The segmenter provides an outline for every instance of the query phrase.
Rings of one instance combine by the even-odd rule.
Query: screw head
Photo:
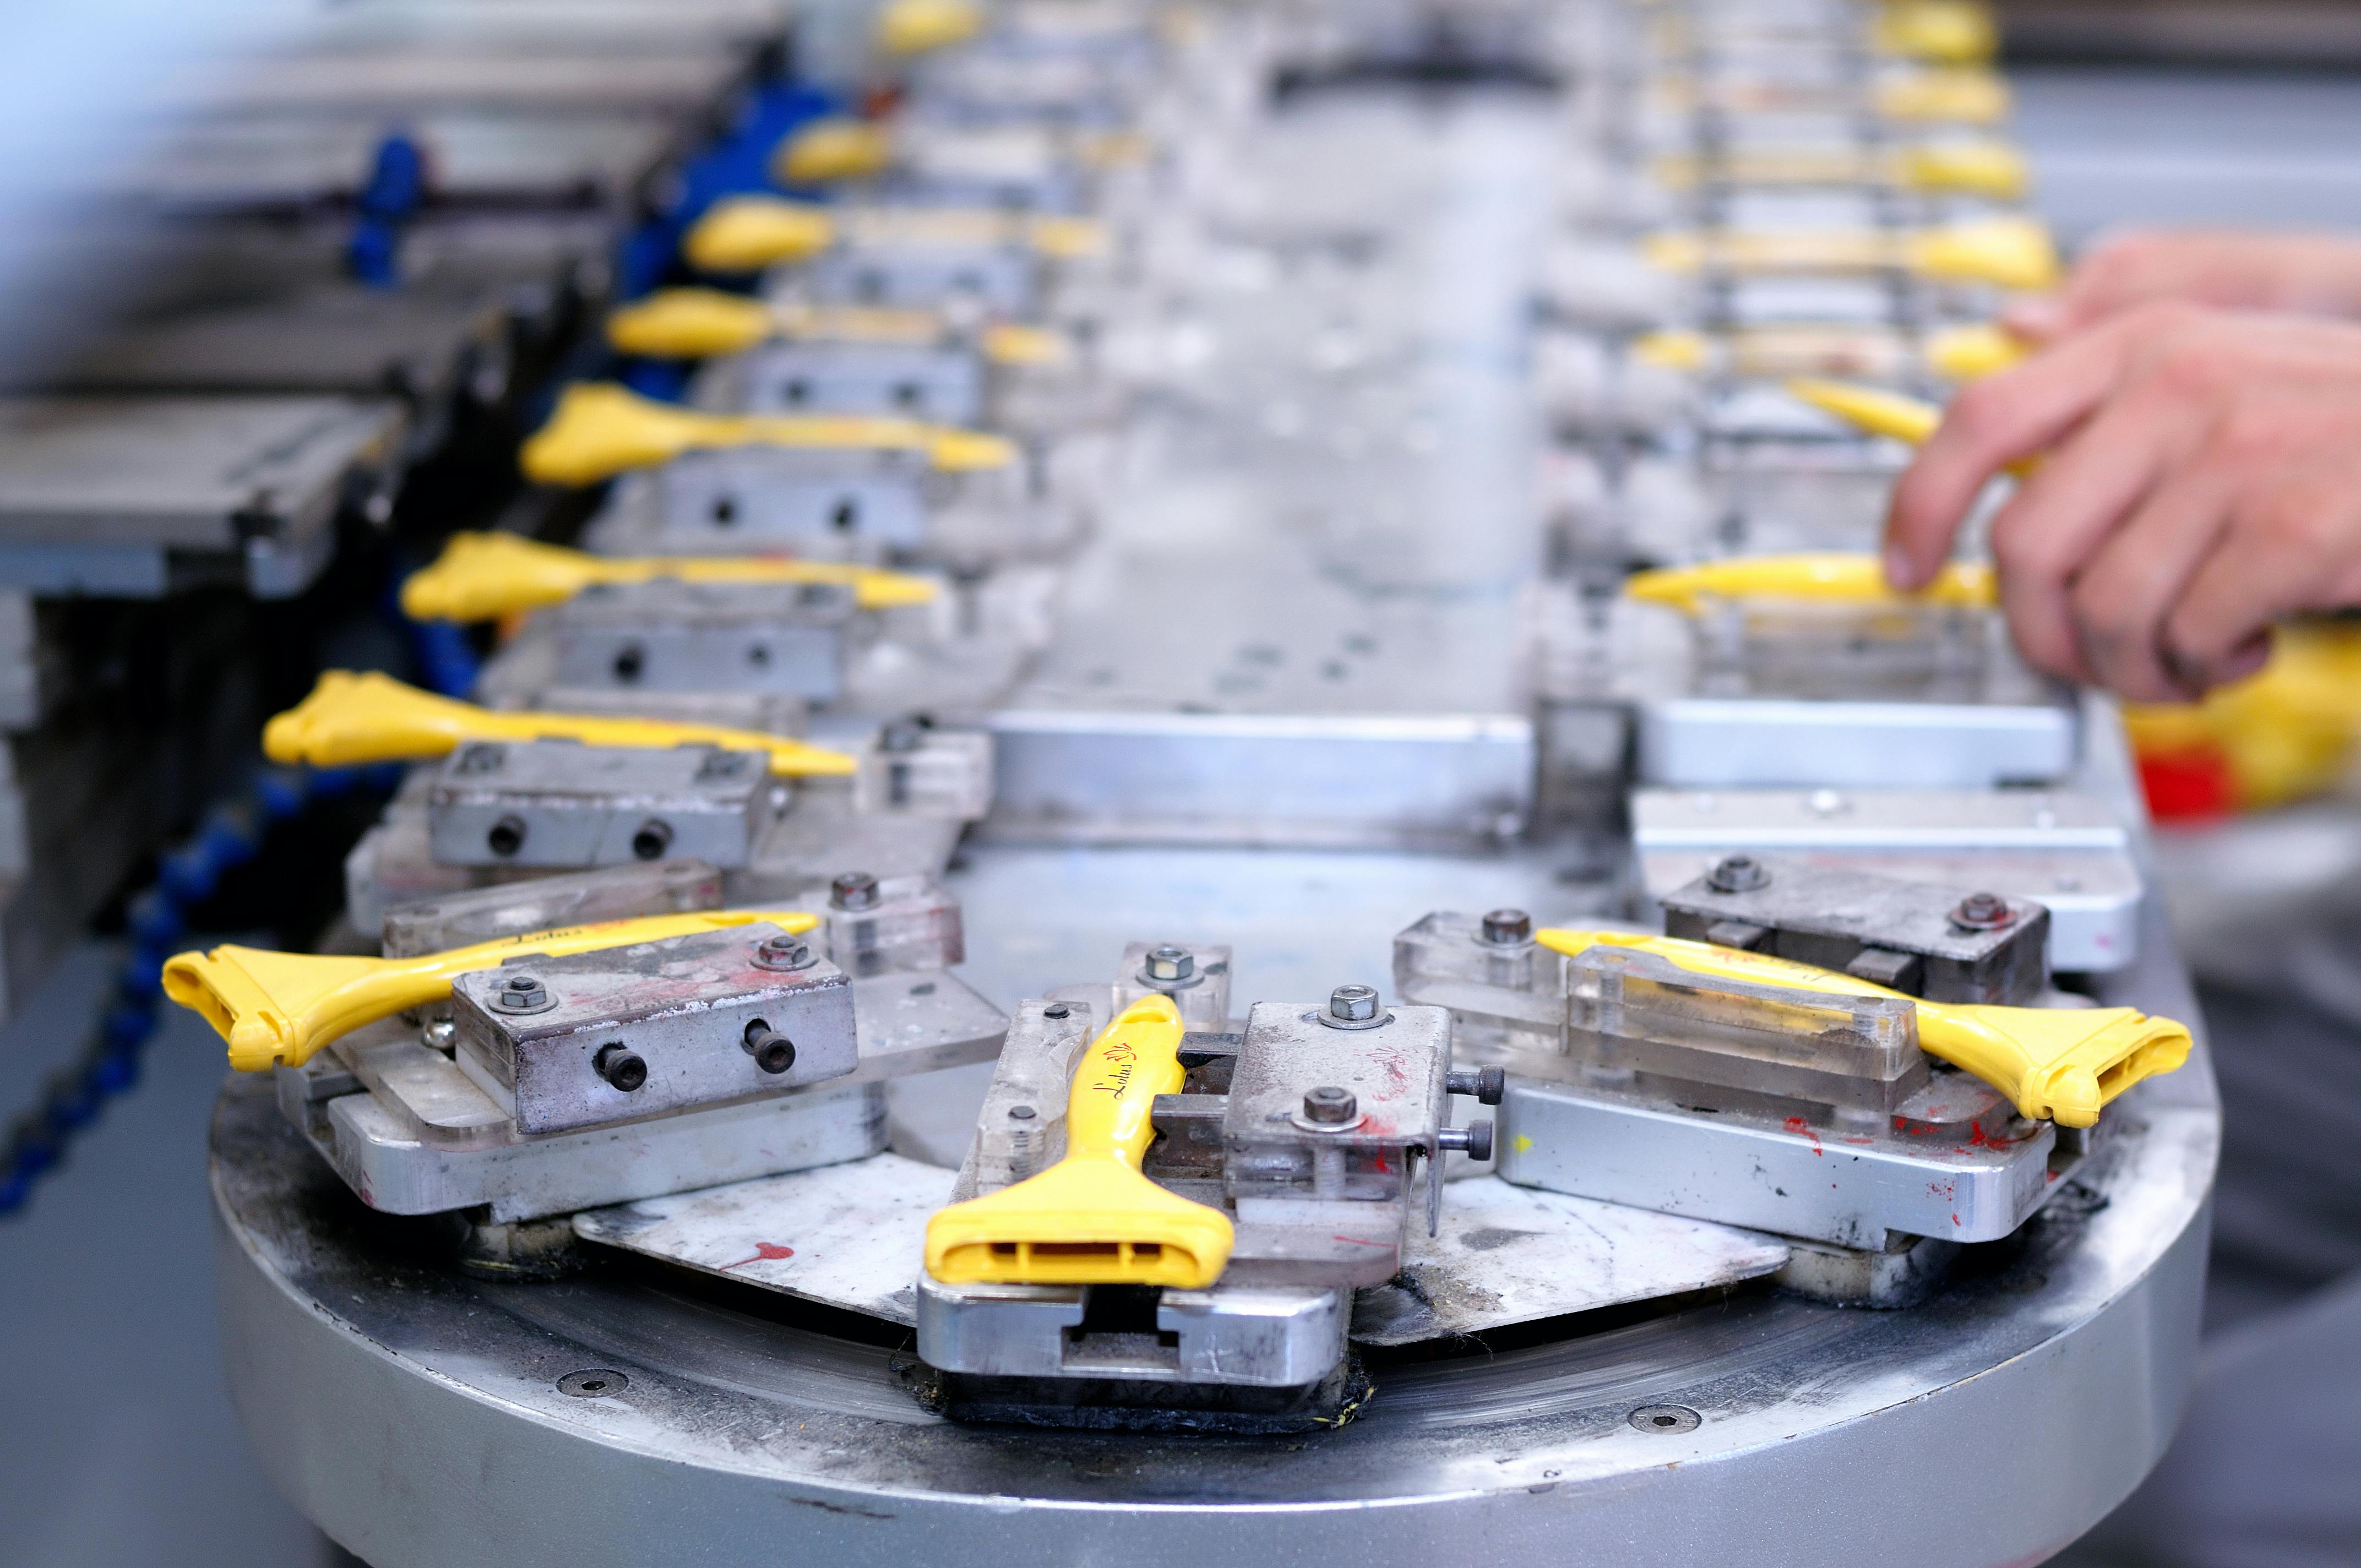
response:
[[[798,937],[784,934],[774,934],[763,938],[754,949],[753,959],[757,967],[775,970],[796,970],[811,967],[818,959],[809,942]]]
[[[1374,987],[1356,983],[1338,986],[1332,992],[1328,1010],[1330,1016],[1347,1022],[1366,1022],[1376,1018],[1378,1011],[1378,994]]]
[[[1482,917],[1481,933],[1484,941],[1496,945],[1519,945],[1532,939],[1532,919],[1525,910],[1503,908],[1488,912]]]
[[[1061,1002],[1054,1002],[1043,1006],[1042,1014],[1045,1018],[1055,1019],[1065,1019],[1071,1015],[1071,1006]]]
[[[644,1060],[619,1041],[601,1046],[594,1057],[592,1065],[598,1075],[620,1092],[632,1093],[644,1085],[648,1075]]]
[[[2017,916],[2004,897],[1989,892],[1975,892],[1964,898],[1950,913],[1949,919],[1954,926],[1965,931],[1987,931],[2004,928],[2015,921]]]
[[[1036,1108],[1028,1104],[1017,1104],[1010,1107],[1007,1113],[1011,1119],[1020,1121],[1029,1121],[1035,1119],[1037,1115]]]
[[[837,875],[831,882],[830,901],[833,907],[851,912],[874,908],[882,900],[878,879],[872,872],[851,872]]]
[[[500,988],[490,1000],[491,1010],[505,1014],[528,1014],[544,1011],[555,1004],[543,982],[532,974],[519,973],[503,977]]]
[[[1193,954],[1175,945],[1164,944],[1151,949],[1146,957],[1144,973],[1153,981],[1175,982],[1190,979],[1195,971]]]
[[[787,1036],[771,1028],[766,1020],[758,1018],[749,1022],[743,1032],[742,1047],[753,1057],[760,1070],[771,1075],[782,1074],[793,1068],[796,1055],[796,1048]]]
[[[1722,893],[1739,893],[1753,891],[1765,886],[1771,879],[1767,869],[1751,855],[1741,853],[1725,856],[1708,873],[1707,881],[1709,886]]]
[[[487,832],[487,845],[493,854],[504,859],[514,856],[523,847],[527,835],[527,824],[520,817],[511,815],[499,818]]]
[[[1357,1120],[1357,1101],[1352,1091],[1341,1086],[1323,1085],[1308,1091],[1303,1097],[1303,1116],[1306,1121],[1323,1126],[1341,1126],[1349,1124]]]
[[[923,744],[924,729],[916,721],[905,718],[888,723],[882,729],[878,743],[880,751],[890,753],[907,753],[919,750]]]

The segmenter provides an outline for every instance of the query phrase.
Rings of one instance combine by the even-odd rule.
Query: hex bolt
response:
[[[490,1003],[493,1010],[504,1013],[528,1013],[540,1011],[550,1005],[550,998],[544,986],[537,978],[529,974],[513,974],[505,977]]]
[[[651,818],[642,824],[635,832],[631,841],[631,848],[635,857],[644,861],[663,858],[673,839],[673,831],[669,825],[659,819]]]
[[[1724,856],[1707,875],[1708,884],[1716,891],[1730,894],[1754,891],[1765,886],[1771,879],[1767,869],[1752,856],[1741,853]]]
[[[527,838],[527,826],[522,818],[511,815],[500,817],[487,832],[486,844],[492,853],[502,858],[512,857],[522,850]]]
[[[1195,969],[1193,954],[1177,945],[1164,944],[1152,948],[1146,956],[1144,974],[1151,982],[1174,983],[1189,980],[1193,976]]]
[[[1376,1018],[1378,1012],[1378,993],[1372,986],[1355,983],[1336,987],[1332,992],[1328,1007],[1330,1016],[1345,1022],[1367,1022]]]
[[[505,762],[505,750],[498,745],[478,743],[467,746],[459,753],[456,770],[465,774],[478,775],[498,771]]]
[[[1050,1019],[1065,1019],[1071,1015],[1071,1007],[1067,1003],[1060,1002],[1051,1002],[1042,1008],[1042,1016]]]
[[[593,1067],[598,1075],[619,1091],[631,1093],[643,1086],[647,1078],[647,1069],[644,1060],[620,1042],[611,1042],[599,1047],[593,1058]]]
[[[1446,1075],[1447,1092],[1457,1095],[1473,1095],[1480,1103],[1488,1106],[1499,1104],[1505,1094],[1505,1071],[1500,1066],[1492,1066],[1475,1070],[1453,1070]]]
[[[1323,1126],[1347,1126],[1358,1119],[1357,1099],[1350,1090],[1337,1085],[1323,1085],[1308,1091],[1303,1097],[1302,1112],[1305,1121]]]
[[[1511,908],[1502,908],[1488,912],[1482,917],[1481,927],[1482,939],[1488,944],[1507,946],[1522,944],[1532,939],[1533,927],[1531,916],[1526,911]]]
[[[800,938],[784,934],[774,934],[764,938],[757,945],[753,957],[757,967],[776,970],[796,970],[810,967],[818,960],[810,944]]]
[[[1990,931],[2003,928],[2015,922],[2016,915],[2004,897],[1989,892],[1975,892],[1964,898],[1949,914],[1950,924],[1965,931]]]
[[[879,882],[873,874],[864,872],[851,872],[837,875],[831,882],[830,903],[834,908],[849,911],[861,911],[873,908],[882,901]]]
[[[796,1047],[786,1036],[773,1029],[764,1019],[757,1018],[749,1022],[744,1030],[742,1040],[743,1048],[753,1057],[758,1068],[765,1073],[774,1075],[785,1073],[793,1067],[796,1058]]]
[[[1493,1153],[1494,1136],[1494,1123],[1488,1118],[1473,1121],[1463,1128],[1444,1128],[1437,1134],[1437,1146],[1441,1151],[1464,1151],[1473,1160],[1479,1162],[1490,1161]]]

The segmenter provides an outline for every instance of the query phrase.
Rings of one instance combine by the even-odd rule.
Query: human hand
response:
[[[2281,312],[2300,314],[2361,316],[2361,241],[2334,236],[2199,230],[2135,230],[2106,239],[2084,256],[2058,291],[2018,302],[2004,313],[2004,324],[2015,334],[2044,345],[2125,310],[2148,302],[2176,301],[2226,309]]]
[[[2150,303],[2122,313],[1960,393],[1895,489],[1886,524],[1886,574],[1896,587],[1916,588],[1934,576],[1979,491],[2008,465],[2043,455],[1993,521],[1992,549],[2011,633],[2032,665],[2060,676],[2105,685],[2135,701],[2184,700],[2258,669],[2268,656],[2270,625],[2291,613],[2361,605],[2361,325]]]

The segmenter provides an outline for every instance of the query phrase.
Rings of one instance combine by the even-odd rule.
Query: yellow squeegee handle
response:
[[[1648,952],[1694,973],[1742,982],[1844,995],[1912,1000],[1916,1005],[1920,1044],[1925,1049],[1981,1079],[2009,1098],[2025,1116],[2077,1127],[2092,1125],[2103,1105],[2142,1079],[2175,1070],[2186,1061],[2192,1041],[2187,1026],[2127,1008],[2077,1010],[1939,1003],[1916,999],[1849,975],[1751,952],[1673,938],[1598,930],[1545,929],[1535,935],[1540,945],[1570,956],[1600,945]]]
[[[243,1071],[267,1070],[275,1065],[300,1066],[323,1047],[354,1030],[401,1011],[446,998],[457,975],[494,969],[521,955],[559,956],[623,947],[756,923],[772,923],[791,935],[812,930],[818,917],[802,912],[706,911],[606,922],[517,936],[439,953],[398,959],[290,953],[230,945],[175,956],[163,966],[162,985],[169,999],[204,1016],[227,1043],[231,1067]]]
[[[850,586],[861,609],[878,609],[927,603],[936,598],[937,585],[930,579],[863,566],[766,556],[603,556],[530,540],[510,532],[455,533],[434,563],[406,579],[401,591],[403,612],[416,620],[489,620],[561,602],[590,587],[667,580],[703,584],[774,585],[827,584]]]
[[[1178,1056],[1185,1026],[1168,998],[1152,997],[1128,1009],[1093,1041],[1079,1060],[1069,1097],[1065,1129],[1067,1158],[1110,1158],[1137,1170],[1153,1135],[1150,1112],[1156,1095],[1180,1092],[1186,1076]]]
[[[1924,444],[1940,428],[1944,410],[1930,402],[1881,388],[1820,378],[1794,378],[1784,383],[1789,395],[1841,419],[1866,433],[1882,436],[1915,446]],[[2026,459],[2007,466],[2006,472],[2021,477],[2029,473],[2038,460]]]
[[[1771,599],[1870,606],[1933,605],[1969,609],[1988,609],[1997,605],[1997,591],[1990,567],[1976,564],[1949,563],[1925,588],[1905,595],[1888,586],[1879,559],[1866,554],[1828,552],[1742,557],[1637,572],[1625,580],[1624,593],[1632,599],[1664,605],[1690,615],[1699,614],[1709,603],[1753,599]]]
[[[1185,1026],[1170,997],[1151,994],[1125,1010],[1082,1054],[1071,1087],[1065,1129],[1067,1150],[1060,1161],[1021,1182],[937,1212],[928,1221],[924,1262],[930,1276],[950,1284],[1127,1284],[1202,1289],[1218,1280],[1234,1245],[1235,1230],[1226,1213],[1161,1188],[1141,1172],[1145,1152],[1154,1136],[1151,1111],[1157,1094],[1180,1091],[1186,1077],[1178,1057]]]
[[[271,718],[264,729],[263,748],[269,760],[286,764],[334,767],[437,758],[473,741],[577,740],[586,745],[639,748],[703,745],[763,753],[771,773],[788,776],[846,775],[858,771],[854,757],[773,734],[702,724],[557,713],[495,711],[427,693],[378,673],[324,672],[313,690],[300,705]]]
[[[647,399],[611,384],[577,384],[566,389],[549,420],[524,443],[520,454],[520,467],[535,483],[566,486],[592,485],[633,470],[655,466],[694,451],[760,446],[832,451],[901,451],[917,454],[937,472],[960,472],[1010,467],[1016,459],[1016,448],[1002,437],[888,416],[853,415],[725,415],[697,411]]]

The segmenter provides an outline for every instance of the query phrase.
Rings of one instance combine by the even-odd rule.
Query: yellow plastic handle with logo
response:
[[[1644,334],[1631,342],[1630,356],[1640,364],[1686,374],[1725,373],[1750,380],[1848,375],[1895,378],[1916,368],[1957,383],[1977,379],[2011,367],[2030,352],[2025,344],[1994,324],[1972,323],[1938,329],[1916,344],[1890,328],[1795,323],[1745,327],[1711,334],[1691,329],[1671,329]],[[1836,383],[1849,395],[1856,389],[1851,383]],[[1880,389],[1857,389],[1887,396]]]
[[[1999,29],[1989,9],[1967,0],[1891,0],[1873,19],[1870,33],[1872,49],[1887,55],[1951,66],[1981,65],[1991,61],[1999,50]]]
[[[280,763],[331,767],[440,758],[468,742],[571,740],[586,745],[643,748],[704,745],[765,754],[771,773],[788,776],[846,775],[858,771],[854,757],[780,736],[713,725],[542,712],[495,711],[427,693],[378,673],[324,672],[312,693],[300,705],[272,718],[264,728],[265,754]]]
[[[774,336],[778,325],[773,307],[757,299],[713,289],[677,288],[660,291],[613,312],[606,323],[607,340],[620,353],[653,357],[697,358],[742,352]]]
[[[1226,1263],[1234,1240],[1233,1223],[1220,1211],[1178,1197],[1142,1175],[1139,1168],[1153,1134],[1150,1113],[1155,1095],[1180,1091],[1186,1075],[1177,1057],[1185,1027],[1170,998],[1155,994],[1133,1004],[1092,1043],[1078,1064],[1065,1121],[1066,1154],[1057,1164],[1020,1183],[936,1212],[926,1229],[925,1257],[928,1273],[945,1283],[1126,1284],[1202,1288],[1215,1283]]]
[[[928,578],[862,566],[764,556],[664,556],[608,557],[533,541],[509,532],[461,532],[452,536],[435,563],[406,578],[401,590],[402,611],[415,620],[488,620],[561,602],[594,586],[635,584],[661,580],[697,583],[764,585],[837,584],[851,586],[860,609],[880,609],[930,602],[937,595],[937,584]]]
[[[625,947],[752,924],[772,923],[791,935],[809,931],[819,924],[816,916],[799,912],[706,911],[620,920],[520,935],[434,954],[401,959],[290,953],[230,945],[177,955],[164,965],[161,982],[169,999],[203,1015],[226,1042],[231,1067],[241,1071],[267,1070],[277,1065],[302,1066],[320,1048],[352,1031],[397,1013],[445,999],[459,975],[497,968],[525,954],[553,957]]]
[[[2013,99],[2005,81],[1990,71],[1962,67],[1923,71],[1888,78],[1872,88],[1872,102],[1880,116],[1906,123],[1992,126],[2008,117]]]
[[[1963,383],[2006,371],[2021,362],[2033,351],[2026,342],[1994,323],[1967,323],[1937,329],[1927,336],[1923,354],[1927,368],[1948,380]]]
[[[1784,383],[1790,395],[1842,419],[1867,433],[1887,437],[1912,445],[1922,445],[1940,426],[1944,411],[1934,404],[1880,388],[1811,378],[1796,378]],[[2037,456],[2006,465],[2005,472],[2022,477],[2038,464]]]
[[[718,201],[689,227],[682,241],[682,254],[690,265],[703,271],[732,273],[753,272],[778,264],[807,260],[837,244],[840,232],[830,210],[811,204],[763,196],[742,196]]]
[[[620,386],[579,383],[566,389],[546,423],[524,443],[519,461],[525,475],[538,483],[576,487],[597,483],[628,471],[662,464],[693,451],[767,445],[814,450],[898,450],[920,453],[936,471],[961,472],[1007,467],[1016,460],[1016,447],[998,436],[892,417],[856,415],[725,415],[698,412],[642,397]]]
[[[876,12],[873,35],[878,48],[889,57],[906,58],[952,47],[981,35],[988,19],[983,6],[971,0],[889,0]]]
[[[2014,200],[2024,195],[2030,185],[2029,165],[2020,150],[2005,142],[1980,139],[1925,143],[1885,153],[1839,148],[1814,150],[1737,150],[1708,162],[1691,154],[1671,155],[1657,160],[1653,170],[1659,182],[1675,189],[1692,189],[1708,167],[1719,181],[1737,186],[1869,185]]]
[[[1919,1042],[1927,1051],[1970,1072],[2010,1099],[2026,1117],[2079,1128],[2093,1125],[2104,1105],[2146,1078],[2174,1071],[2185,1063],[2193,1042],[2186,1025],[2126,1008],[2050,1009],[1942,1003],[1905,997],[1916,1004]],[[1538,944],[1569,956],[1603,945],[1645,951],[1697,974],[1749,983],[1846,995],[1893,998],[1905,994],[1848,975],[1768,956],[1677,938],[1612,931],[1545,929],[1534,934]]]
[[[1997,605],[1997,590],[1991,568],[1978,564],[1948,563],[1924,589],[1909,594],[1897,593],[1887,584],[1880,560],[1865,554],[1810,553],[1743,557],[1634,573],[1623,584],[1626,597],[1696,615],[1711,603],[1750,599],[1778,599],[1870,606],[1927,604],[1970,609],[1989,609]]]
[[[783,139],[774,150],[768,163],[773,179],[785,185],[811,185],[876,178],[891,167],[896,152],[892,131],[875,122],[846,116],[829,116],[809,122]]]
[[[1678,231],[1651,236],[1642,250],[1650,263],[1667,271],[1692,272],[1706,269],[1744,274],[1903,270],[1938,281],[1982,284],[2020,291],[2051,287],[2059,277],[2059,258],[2048,229],[2030,218],[2003,214],[1917,231],[1828,230]]]
[[[926,347],[954,340],[945,318],[928,311],[856,306],[818,306],[765,302],[714,289],[685,287],[659,291],[609,314],[606,327],[609,343],[620,353],[651,357],[699,358],[742,352],[774,339]],[[1028,366],[1062,363],[1071,356],[1071,342],[1061,333],[1044,327],[1001,322],[987,325],[976,338],[976,348],[994,365]]]

